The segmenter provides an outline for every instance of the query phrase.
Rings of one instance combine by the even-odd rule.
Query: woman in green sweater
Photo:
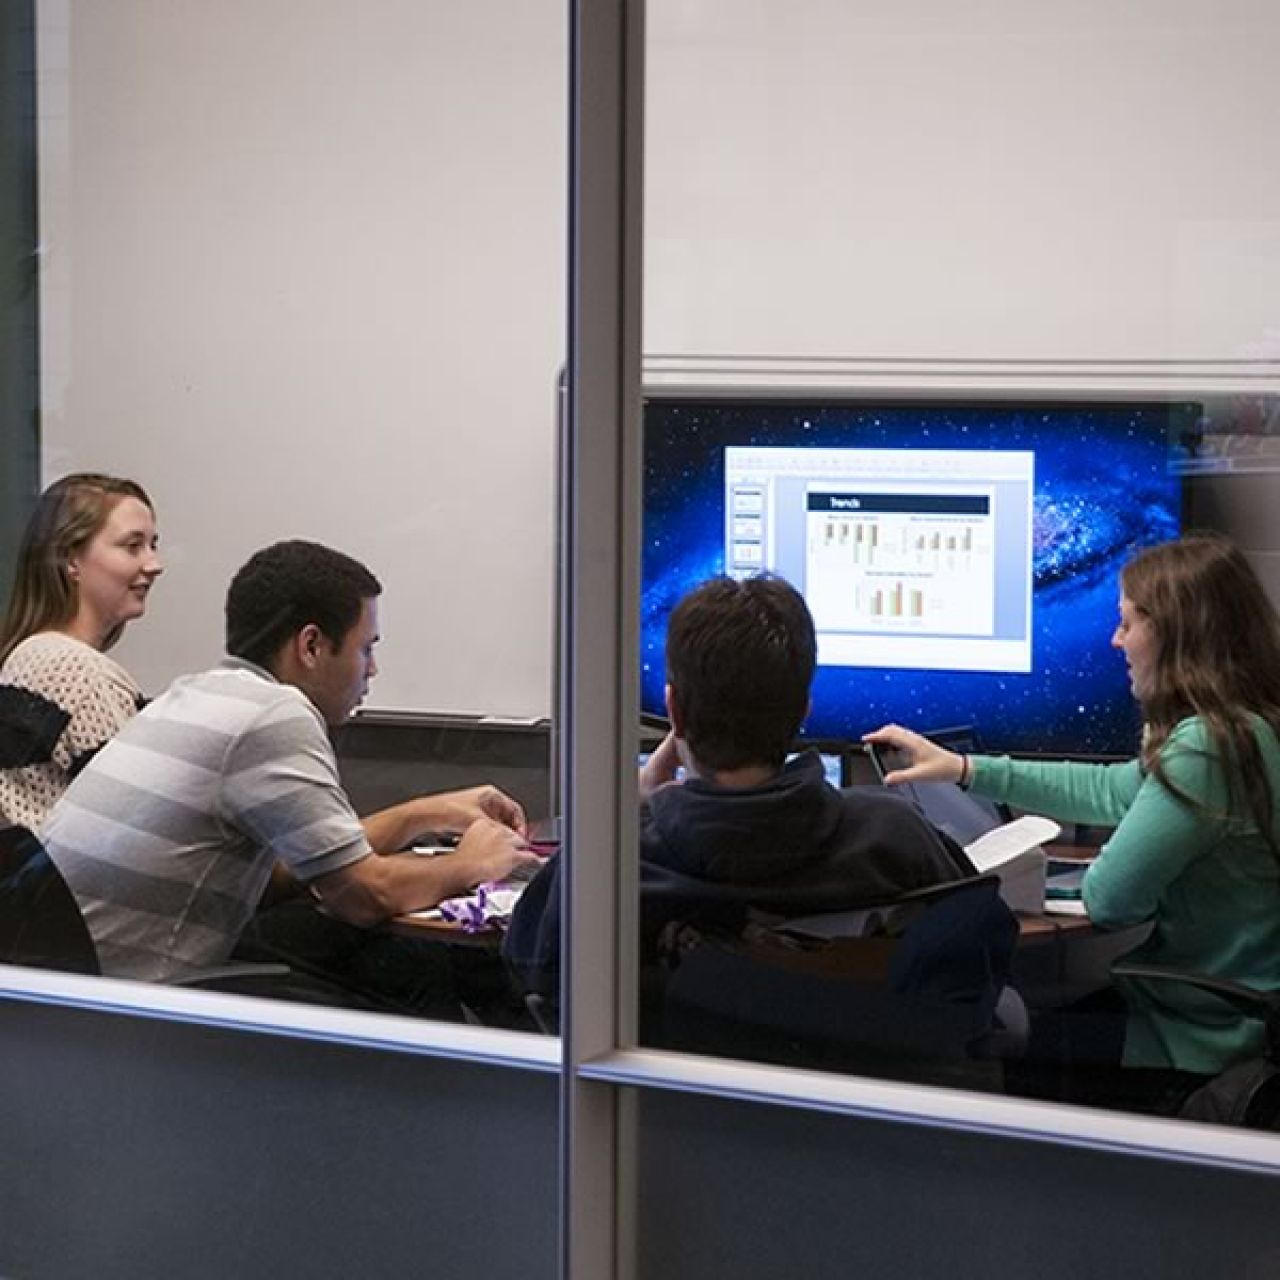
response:
[[[1280,619],[1243,554],[1225,537],[1197,533],[1138,553],[1121,571],[1120,621],[1111,641],[1124,655],[1144,723],[1139,759],[1115,766],[957,756],[898,726],[885,726],[867,738],[902,750],[911,762],[886,781],[948,780],[1024,809],[1066,820],[1116,828],[1084,878],[1083,899],[1090,918],[1103,929],[1152,922],[1152,933],[1127,959],[1201,972],[1267,990],[1280,990]],[[1262,1026],[1233,1012],[1224,1002],[1180,984],[1126,982],[1121,990],[1128,1010],[1123,1065],[1210,1075],[1262,1051]]]

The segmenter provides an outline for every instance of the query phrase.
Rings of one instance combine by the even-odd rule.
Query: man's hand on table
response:
[[[456,849],[449,857],[454,866],[465,865],[467,878],[472,885],[507,879],[516,868],[536,869],[543,861],[528,848],[521,833],[489,817],[481,816],[474,820],[467,828]]]
[[[522,806],[495,786],[487,784],[444,794],[437,798],[445,807],[449,829],[459,832],[469,832],[473,825],[482,821],[488,821],[506,828],[524,838],[528,833],[527,820]]]

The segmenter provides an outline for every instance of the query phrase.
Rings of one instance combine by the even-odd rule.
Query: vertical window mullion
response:
[[[638,717],[638,643],[641,270],[640,261],[643,5],[632,0],[574,0],[570,7],[570,68],[568,385],[561,465],[560,761],[565,822],[564,935],[562,941],[561,1274],[578,1277],[626,1274],[632,1270],[626,1166],[635,1149],[624,1137],[626,1111],[615,1086],[579,1079],[579,1065],[634,1039],[635,986],[634,954],[636,817],[635,758]]]

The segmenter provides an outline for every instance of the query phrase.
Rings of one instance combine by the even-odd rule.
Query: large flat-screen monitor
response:
[[[1122,659],[1108,647],[1117,616],[1118,570],[1137,547],[1178,536],[1181,516],[1180,480],[1170,469],[1170,444],[1198,425],[1202,406],[1188,402],[921,402],[649,395],[646,399],[642,619],[642,704],[650,713],[663,711],[663,643],[668,613],[682,594],[709,576],[775,572],[792,582],[807,598],[819,635],[819,662],[806,734],[827,739],[853,738],[890,719],[921,728],[956,723],[972,724],[986,749],[1078,755],[1130,754],[1137,746],[1139,726]]]

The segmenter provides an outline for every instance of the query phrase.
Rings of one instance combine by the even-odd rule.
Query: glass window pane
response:
[[[188,8],[67,0],[38,6],[41,485],[51,486],[27,577],[13,592],[3,677],[8,746],[0,781],[3,816],[41,836],[49,858],[17,836],[10,862],[70,888],[59,900],[85,937],[87,965],[110,975],[165,983],[188,980],[303,1001],[537,1030],[498,950],[511,903],[553,846],[528,842],[549,835],[557,373],[563,362],[565,30],[558,5],[516,5],[496,26],[486,11],[434,6],[271,3]],[[7,425],[5,481],[20,474],[21,442]],[[20,412],[21,381],[6,381],[7,413]],[[226,962],[256,967],[211,978]]]
[[[1225,1068],[1263,1058],[1266,994],[1280,987],[1280,868],[1270,799],[1280,781],[1271,686],[1278,545],[1261,512],[1275,492],[1280,185],[1253,164],[1277,97],[1260,50],[1280,29],[1257,4],[1046,11],[999,3],[976,15],[931,2],[894,9],[813,2],[802,6],[652,3],[647,14],[644,536],[641,589],[640,1040],[647,1045],[1170,1114]],[[1183,979],[1115,968],[1122,961],[1243,982],[1263,993],[1245,1012]],[[1205,75],[1205,44],[1230,53],[1239,75]],[[1203,527],[1232,543],[1187,537]]]

